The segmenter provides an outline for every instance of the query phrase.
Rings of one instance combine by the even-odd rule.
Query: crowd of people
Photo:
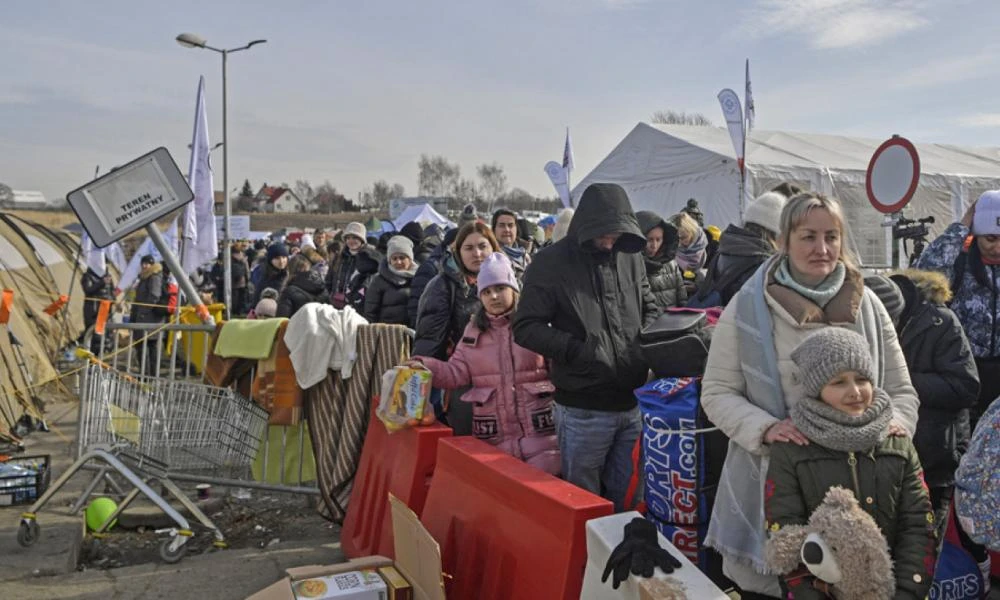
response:
[[[744,222],[720,228],[707,224],[695,200],[674,216],[634,210],[623,187],[596,182],[543,229],[505,208],[481,217],[470,204],[461,214],[459,226],[446,230],[412,223],[395,233],[372,236],[360,222],[336,232],[317,231],[298,240],[233,246],[232,313],[253,318],[290,317],[308,302],[322,302],[355,310],[371,322],[405,325],[415,331],[411,364],[432,372],[436,413],[460,435],[474,435],[512,455],[610,500],[623,511],[643,421],[633,392],[652,377],[638,340],[640,332],[667,310],[719,307],[699,397],[706,416],[731,440],[705,542],[722,556],[723,572],[747,598],[809,597],[799,577],[770,570],[766,558],[769,537],[786,526],[805,523],[831,486],[847,487],[880,526],[895,564],[896,598],[923,598],[931,584],[937,540],[955,497],[955,473],[979,420],[1000,392],[998,329],[1000,270],[1000,192],[987,192],[923,252],[917,269],[866,275],[848,248],[844,211],[836,199],[784,184],[759,196],[746,208]],[[149,256],[140,277],[137,300],[159,305],[164,290],[162,269]],[[207,298],[222,299],[221,259],[197,282]],[[108,292],[111,282],[88,273],[83,281],[89,298]],[[988,574],[987,549],[965,538],[967,548]],[[132,320],[147,322],[164,319],[158,311],[136,308]]]

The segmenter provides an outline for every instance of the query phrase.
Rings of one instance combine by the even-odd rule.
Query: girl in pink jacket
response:
[[[477,280],[477,289],[482,305],[465,329],[462,338],[447,362],[428,357],[412,357],[410,364],[424,366],[433,373],[433,386],[445,389],[460,388],[471,384],[472,388],[460,400],[473,403],[473,435],[509,454],[553,475],[560,473],[560,457],[557,445],[552,409],[554,386],[548,378],[548,371],[543,357],[516,344],[511,330],[511,320],[520,290],[510,262],[504,253],[492,253],[481,265]]]

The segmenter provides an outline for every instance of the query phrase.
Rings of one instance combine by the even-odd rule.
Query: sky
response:
[[[636,125],[661,108],[703,113],[717,125],[725,124],[715,95],[724,87],[743,93],[744,60],[749,58],[758,129],[841,134],[883,139],[898,133],[918,142],[940,142],[974,146],[1000,146],[1000,41],[995,34],[1000,4],[994,0],[497,0],[489,3],[473,0],[187,1],[160,2],[103,0],[99,2],[8,0],[0,24],[0,182],[58,199],[101,173],[163,145],[186,172],[199,76],[205,76],[211,142],[222,141],[221,54],[178,46],[174,39],[181,32],[195,32],[217,47],[233,48],[262,37],[268,43],[228,56],[229,187],[308,180],[316,185],[328,180],[351,199],[377,179],[402,184],[410,196],[417,193],[417,163],[421,154],[443,155],[473,178],[477,165],[496,162],[505,168],[509,184],[543,196],[556,195],[541,168],[548,160],[560,160],[566,126],[572,134],[578,182]],[[223,189],[221,149],[213,155],[216,189]]]

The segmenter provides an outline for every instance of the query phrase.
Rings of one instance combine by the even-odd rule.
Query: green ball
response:
[[[87,507],[85,513],[85,519],[88,529],[92,531],[97,530],[117,508],[117,504],[112,499],[105,497],[99,497],[92,500]],[[113,528],[117,522],[117,519],[110,524],[109,529]]]

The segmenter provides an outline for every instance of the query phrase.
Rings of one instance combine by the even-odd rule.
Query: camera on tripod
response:
[[[917,219],[910,219],[900,216],[893,226],[893,240],[907,239],[914,240],[926,240],[929,235],[929,230],[928,225],[935,223],[935,216],[930,216]]]

